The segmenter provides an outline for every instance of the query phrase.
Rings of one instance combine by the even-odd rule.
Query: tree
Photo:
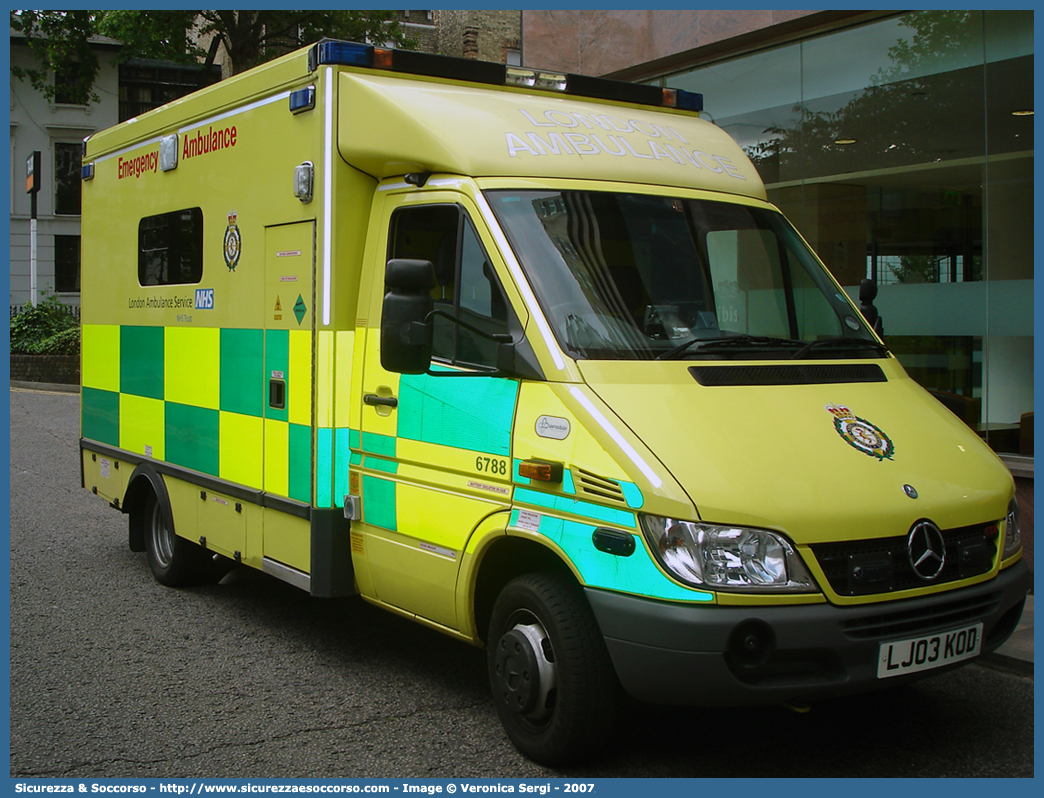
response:
[[[389,11],[338,10],[330,11],[239,11],[217,10],[108,11],[39,11],[23,10],[10,12],[11,29],[24,33],[39,65],[33,68],[12,67],[12,77],[29,80],[32,86],[53,101],[57,88],[51,76],[57,76],[71,101],[83,104],[99,101],[93,88],[98,72],[98,60],[91,47],[91,38],[99,34],[118,40],[123,45],[117,58],[118,62],[138,57],[155,58],[185,64],[212,63],[220,43],[225,45],[235,74],[324,37],[379,43],[410,49],[415,46]]]

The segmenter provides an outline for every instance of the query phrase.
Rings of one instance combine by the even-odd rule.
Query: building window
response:
[[[78,293],[80,289],[80,236],[62,235],[55,235],[54,240],[55,253],[54,258],[54,292],[59,293]]]
[[[138,278],[141,286],[185,284],[198,283],[202,278],[203,219],[201,208],[192,208],[143,218],[139,224]]]
[[[62,215],[79,215],[81,211],[81,143],[64,143],[59,142],[54,144],[55,162],[54,172],[55,178],[55,214]]]
[[[85,101],[82,83],[84,68],[82,64],[77,61],[68,65],[62,70],[55,73],[55,93],[54,100],[55,104],[85,105]]]
[[[221,67],[215,65],[208,70],[194,66],[154,65],[133,61],[119,66],[119,122],[128,120],[199,89],[219,81],[221,77]]]
[[[909,13],[665,77],[664,84],[703,93],[706,112],[742,145],[764,179],[769,197],[795,223],[837,279],[856,297],[861,279],[871,278],[880,288],[876,303],[883,320],[885,341],[912,377],[960,416],[999,452],[1024,452],[1032,446],[1033,374],[1033,12],[935,10]]]

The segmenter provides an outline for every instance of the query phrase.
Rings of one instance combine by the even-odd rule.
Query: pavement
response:
[[[1021,675],[1032,676],[1034,664],[1034,646],[1033,623],[1034,597],[1032,592],[1027,598],[1021,620],[1009,640],[994,652],[983,658],[983,664],[995,666],[1001,669],[1012,671]],[[53,392],[79,392],[79,386],[11,381],[12,388]]]

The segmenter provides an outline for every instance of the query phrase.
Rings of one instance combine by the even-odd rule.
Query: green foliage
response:
[[[887,51],[888,61],[869,77],[868,85],[839,106],[832,97],[792,105],[789,124],[764,130],[762,140],[748,147],[748,155],[763,174],[776,175],[792,174],[813,161],[822,174],[842,174],[851,169],[851,152],[843,142],[855,138],[864,168],[888,168],[937,160],[940,147],[937,130],[967,124],[967,109],[953,100],[966,95],[967,70],[939,71],[947,59],[973,64],[976,41],[981,47],[980,11],[931,11],[909,13],[899,22],[903,33]],[[925,119],[934,119],[935,125],[925,125]]]
[[[12,30],[23,32],[38,64],[32,68],[12,66],[12,77],[26,80],[52,102],[56,95],[54,75],[60,75],[73,102],[86,104],[100,101],[94,87],[100,64],[89,42],[91,36],[102,35],[119,40],[123,45],[115,59],[121,62],[133,58],[155,58],[183,64],[212,63],[218,42],[224,43],[236,74],[325,37],[374,42],[410,49],[417,45],[407,37],[392,11],[372,10],[289,11],[173,10],[138,11],[126,10],[40,11],[22,10],[9,12]],[[208,50],[200,45],[214,43]]]
[[[84,10],[76,11],[46,11],[22,10],[10,12],[10,23],[12,30],[22,32],[38,63],[36,68],[25,68],[12,65],[12,77],[26,80],[49,101],[55,101],[56,91],[54,74],[63,78],[63,85],[74,103],[83,104],[100,101],[93,88],[99,67],[98,59],[89,43],[89,37],[96,32],[97,12]]]
[[[889,263],[888,267],[899,283],[938,283],[940,279],[940,272],[944,265],[949,260],[948,256],[920,255],[905,255],[900,257],[898,266]]]
[[[80,350],[80,326],[78,321],[55,296],[51,296],[34,307],[27,305],[10,321],[10,352],[18,354],[77,355]]]

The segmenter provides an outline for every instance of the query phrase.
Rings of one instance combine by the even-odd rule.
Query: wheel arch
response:
[[[151,463],[141,463],[136,467],[129,480],[122,504],[122,511],[129,516],[129,547],[131,551],[142,552],[146,550],[145,537],[146,520],[145,511],[150,493],[155,495],[163,513],[165,522],[170,530],[175,530],[169,495],[162,476]]]
[[[472,604],[476,634],[485,643],[494,605],[503,587],[514,578],[531,572],[549,572],[562,573],[579,583],[573,568],[557,550],[536,539],[509,533],[496,538],[483,551],[476,569]]]

